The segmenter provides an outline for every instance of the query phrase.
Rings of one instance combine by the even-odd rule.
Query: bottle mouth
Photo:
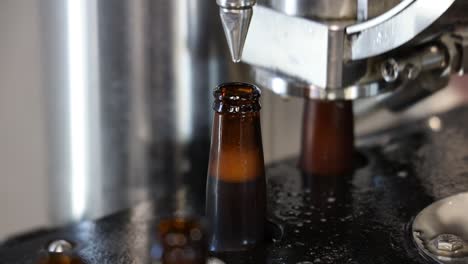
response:
[[[215,100],[213,109],[220,113],[239,113],[258,112],[260,109],[259,99],[261,95],[261,90],[256,86],[252,84],[240,82],[231,82],[227,83],[224,83],[217,86],[213,93]]]

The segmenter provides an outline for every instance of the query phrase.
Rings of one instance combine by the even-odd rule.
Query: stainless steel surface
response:
[[[341,88],[362,76],[365,70],[365,64],[351,65],[349,71],[355,72],[345,77],[342,72],[345,56],[343,48],[343,31],[346,25],[345,23],[324,24],[302,18],[289,16],[269,8],[261,6],[254,6],[254,14],[244,49],[243,61],[253,65],[262,67],[277,71],[322,88]]]
[[[358,21],[364,21],[368,19],[369,17],[369,5],[368,0],[357,0],[357,13],[355,17],[357,20]]]
[[[274,72],[263,68],[254,68],[254,72],[255,80],[261,87],[270,89],[275,93],[282,96],[294,96],[314,99],[331,100],[343,99],[348,100],[352,100],[360,98],[378,95],[385,91],[388,87],[388,85],[382,82],[376,82],[353,86],[349,86],[343,89],[323,89],[307,83],[301,82],[296,79],[288,77],[283,74]]]
[[[48,252],[53,253],[61,253],[72,250],[73,249],[73,245],[69,242],[65,240],[61,239],[62,240],[55,240],[49,243],[49,244],[47,247]]]
[[[436,0],[405,0],[387,12],[374,18],[358,24],[352,25],[347,27],[346,31],[348,35],[355,35],[351,38],[350,45],[350,59],[357,60],[367,58],[385,53],[398,47],[409,41],[437,20],[454,2],[454,0],[446,0],[442,1]]]
[[[365,20],[383,13],[399,3],[402,0],[322,0],[266,0],[265,5],[283,13],[289,15],[324,20]]]
[[[421,53],[414,44],[426,43],[440,36],[440,31],[450,33],[450,27],[433,27],[432,36],[427,29],[456,1],[452,0],[443,1],[427,0],[354,1],[350,4],[335,5],[333,1],[295,1],[267,0],[254,7],[254,14],[244,49],[243,62],[281,74],[283,80],[285,76],[297,82],[308,84],[300,86],[305,90],[310,89],[315,91],[305,92],[292,92],[296,89],[275,89],[285,95],[311,96],[328,98],[322,94],[332,94],[331,98],[351,97],[337,90],[341,89],[354,90],[358,87],[367,92],[353,92],[353,97],[357,94],[363,95],[370,94],[368,90],[386,91],[397,88],[399,84],[395,83],[403,70],[405,77],[415,80],[421,71],[432,70],[420,63],[448,63],[457,60],[441,61],[443,54],[429,52],[423,57],[419,57]],[[399,61],[399,71],[385,72],[387,68],[379,66],[383,60],[391,61],[392,56],[400,53],[420,61],[411,61],[402,68]],[[419,39],[420,42],[404,46],[425,29],[426,39]],[[382,81],[394,84],[375,88]],[[453,25],[454,21],[440,25]],[[332,14],[326,16],[328,9]],[[263,30],[267,28],[273,28],[276,30]],[[388,50],[393,52],[384,55]],[[318,89],[324,90],[317,94]],[[375,72],[383,71],[381,75]],[[450,59],[455,55],[449,54]],[[460,17],[460,21],[467,20]]]
[[[313,0],[315,1],[307,0],[268,0],[267,5],[276,10],[288,15],[313,18],[328,19],[342,19],[344,20],[349,19],[351,20],[356,18],[357,2],[356,0]]]
[[[220,7],[236,9],[252,7],[256,2],[256,0],[216,0],[216,2]]]
[[[220,8],[220,16],[233,62],[240,62],[245,41],[248,32],[251,19],[253,14],[252,7],[256,4],[256,0],[217,0],[217,3]]]
[[[121,0],[72,0],[68,1],[46,0],[41,7],[44,55],[45,83],[47,89],[50,144],[50,205],[54,225],[86,218],[93,218],[108,214],[154,195],[160,195],[174,184],[185,184],[182,175],[188,171],[200,171],[200,184],[190,188],[203,188],[209,144],[210,109],[210,87],[214,87],[221,79],[225,80],[228,67],[219,47],[225,43],[212,28],[221,28],[215,7],[205,0],[152,1],[148,0],[125,1]]]

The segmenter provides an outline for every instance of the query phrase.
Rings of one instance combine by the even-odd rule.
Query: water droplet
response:
[[[336,199],[335,197],[329,197],[327,200],[327,202],[332,203],[333,203],[337,200]]]
[[[314,263],[320,263],[321,261],[321,259],[320,258],[316,258],[314,261]]]
[[[326,222],[328,220],[325,218],[321,218],[320,221],[322,222]]]
[[[398,177],[402,178],[406,178],[408,175],[409,174],[405,171],[399,171],[397,174]]]
[[[435,132],[437,132],[441,130],[443,126],[440,118],[436,116],[433,116],[429,118],[427,122],[429,127],[430,128]]]
[[[301,232],[297,229],[295,229],[294,231],[295,233],[299,233]]]
[[[303,223],[299,222],[301,223],[297,223],[296,226],[298,227],[302,227],[303,225]]]
[[[311,216],[312,214],[312,212],[305,212],[304,214],[307,216]]]

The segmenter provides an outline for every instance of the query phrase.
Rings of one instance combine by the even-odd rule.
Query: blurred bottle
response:
[[[162,249],[162,255],[161,259],[163,264],[205,264],[207,260],[206,253],[207,251],[203,229],[200,223],[196,220],[192,219],[175,217],[175,218],[162,220],[159,225],[159,233]]]
[[[299,163],[299,167],[304,173],[315,176],[319,175],[323,176],[332,175],[346,175],[353,171],[354,149],[354,129],[352,101],[330,101],[306,100],[304,110],[303,119],[302,146]]]
[[[266,206],[266,185],[260,123],[260,106],[259,102],[260,90],[253,85],[242,83],[227,83],[217,87],[214,92],[215,101],[213,107],[215,111],[208,173],[206,197],[206,214],[210,230],[210,234],[208,238],[209,250],[215,252],[240,251],[252,248],[264,241]]]
[[[48,256],[41,257],[37,264],[84,264],[84,262],[78,258],[73,257],[66,254],[60,254],[54,253],[52,254],[48,254]]]

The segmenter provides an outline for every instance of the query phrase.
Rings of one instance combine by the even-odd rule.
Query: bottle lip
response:
[[[259,98],[261,95],[261,91],[256,85],[248,83],[242,82],[227,82],[219,85],[215,88],[214,93],[215,98],[220,100],[227,99],[235,101],[240,100],[253,100]],[[251,88],[249,90],[244,88]]]
[[[219,85],[214,89],[213,95],[215,99],[213,109],[220,113],[239,113],[258,112],[260,109],[259,99],[261,95],[261,90],[255,85],[249,83],[241,82],[227,82]]]

